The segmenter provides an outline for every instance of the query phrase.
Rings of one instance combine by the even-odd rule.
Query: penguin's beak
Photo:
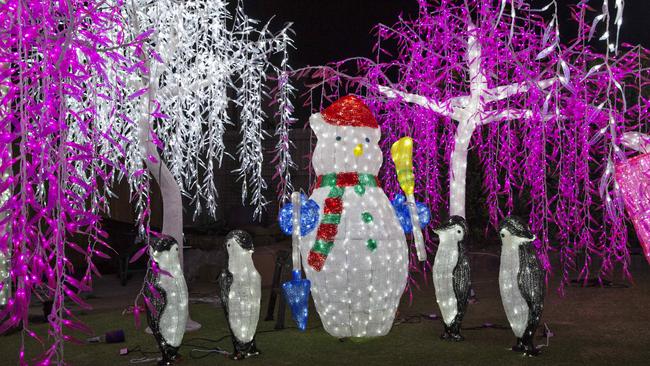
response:
[[[356,157],[361,157],[359,156],[363,155],[363,145],[361,144],[357,144],[353,151],[353,152]]]

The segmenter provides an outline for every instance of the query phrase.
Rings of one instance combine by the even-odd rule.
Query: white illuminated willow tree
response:
[[[134,41],[142,41],[134,60],[134,70],[113,69],[111,76],[123,84],[123,90],[116,90],[123,102],[119,109],[109,108],[103,110],[105,123],[109,123],[114,116],[121,116],[132,122],[122,127],[122,135],[130,142],[122,153],[127,156],[124,163],[137,213],[141,236],[149,235],[150,199],[149,176],[153,177],[160,187],[163,207],[162,234],[175,238],[178,243],[183,243],[183,196],[190,197],[195,216],[204,210],[213,217],[216,213],[218,192],[215,183],[215,172],[220,167],[225,156],[235,156],[239,163],[236,173],[242,186],[242,203],[255,207],[254,216],[260,216],[268,202],[265,196],[267,184],[262,174],[264,160],[263,141],[269,137],[263,126],[266,116],[264,110],[268,103],[277,105],[275,164],[281,196],[291,191],[290,170],[295,166],[290,155],[289,130],[292,123],[294,89],[289,81],[288,51],[292,46],[290,23],[277,32],[270,32],[268,23],[263,25],[245,15],[241,2],[237,3],[234,16],[229,13],[227,1],[201,0],[187,2],[130,0],[126,4],[127,17]],[[223,136],[229,125],[237,128],[242,136],[235,153],[227,154]],[[107,144],[105,153],[110,156],[117,154]],[[137,259],[147,250],[144,246],[131,260]]]
[[[120,111],[105,110],[107,117],[116,114],[128,116],[132,123],[124,128],[124,136],[134,142],[127,147],[126,170],[141,173],[130,176],[129,182],[135,199],[139,222],[146,226],[148,219],[148,170],[160,186],[163,202],[163,234],[172,236],[182,243],[182,195],[190,197],[196,209],[195,214],[205,210],[212,216],[216,213],[218,194],[214,178],[215,172],[220,166],[226,153],[223,137],[228,125],[237,126],[242,136],[235,154],[241,166],[236,171],[242,184],[242,203],[250,202],[255,208],[255,215],[259,215],[268,202],[264,195],[267,184],[262,175],[263,153],[262,143],[267,136],[262,126],[266,116],[263,110],[267,102],[276,102],[279,108],[276,132],[278,139],[276,159],[282,186],[290,186],[289,169],[294,166],[289,150],[288,133],[291,122],[293,89],[288,80],[288,50],[292,47],[290,24],[273,34],[267,25],[258,26],[258,22],[245,16],[241,3],[237,4],[235,15],[231,17],[225,1],[202,0],[189,2],[130,0],[127,4],[128,19],[135,39],[145,39],[138,56],[136,73],[130,74],[113,69],[115,79],[124,80],[123,103]],[[277,80],[272,100],[266,100],[270,82],[266,75],[271,75]],[[277,67],[272,61],[278,58]]]
[[[137,123],[141,144],[139,150],[134,148],[133,155],[145,153],[149,172],[162,184],[168,181],[169,186],[161,187],[165,207],[171,209],[180,208],[180,192],[192,199],[197,214],[205,209],[211,215],[215,215],[218,194],[214,179],[215,170],[219,168],[226,153],[223,137],[228,125],[236,126],[241,134],[241,140],[235,154],[241,166],[236,170],[242,185],[242,204],[249,203],[255,207],[255,215],[260,215],[268,201],[264,195],[267,184],[262,175],[264,159],[262,143],[267,137],[263,127],[266,103],[276,103],[278,107],[276,133],[279,140],[276,151],[277,168],[283,177],[289,177],[289,170],[294,164],[289,153],[288,132],[291,123],[293,88],[289,82],[288,52],[292,45],[290,24],[285,25],[278,33],[272,33],[267,24],[259,26],[257,21],[246,16],[240,1],[232,17],[225,1],[213,1],[203,0],[179,3],[171,0],[149,1],[129,0],[129,19],[135,35],[144,32],[149,40],[142,49],[139,77],[131,77],[127,85],[129,92],[128,103],[124,107]],[[268,99],[269,83],[266,75],[271,75],[277,84],[273,89],[273,96]],[[290,186],[290,180],[282,178],[282,184]],[[280,191],[291,191],[283,186]],[[278,59],[278,65],[271,62]]]

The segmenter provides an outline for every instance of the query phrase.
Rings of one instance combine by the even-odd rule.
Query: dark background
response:
[[[354,56],[373,56],[372,49],[376,39],[372,34],[372,29],[377,23],[394,24],[400,14],[407,18],[416,18],[418,9],[417,0],[243,0],[245,10],[248,15],[263,22],[274,16],[273,22],[277,27],[286,22],[292,22],[295,33],[294,39],[296,48],[291,55],[290,62],[295,69],[309,65],[320,65]],[[650,0],[626,0],[624,11],[620,42],[635,44],[641,43],[645,48],[650,48]],[[562,36],[570,35],[573,28],[573,22],[570,18],[569,7],[580,0],[558,0],[560,24]],[[589,0],[588,4],[599,13],[602,5],[602,0]],[[540,8],[548,4],[550,0],[532,0],[532,7]],[[610,13],[613,19],[615,15],[614,1],[610,1]],[[545,13],[550,14],[551,9]]]

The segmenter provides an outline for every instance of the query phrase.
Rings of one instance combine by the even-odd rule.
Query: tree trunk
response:
[[[454,140],[455,145],[450,157],[450,197],[449,208],[450,216],[457,215],[466,219],[465,207],[466,185],[467,163],[467,158],[469,143],[472,135],[475,129],[475,124],[471,121],[461,121],[458,125]]]

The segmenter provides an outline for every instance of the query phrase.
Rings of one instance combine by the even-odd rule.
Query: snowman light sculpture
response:
[[[311,116],[309,123],[318,140],[312,158],[313,167],[318,177],[315,188],[310,198],[318,209],[318,223],[313,230],[300,239],[300,251],[307,278],[311,281],[313,299],[325,330],[337,338],[382,336],[390,332],[399,302],[407,282],[408,260],[408,250],[405,235],[395,210],[379,184],[377,175],[384,159],[379,144],[380,130],[376,120],[366,105],[356,96],[345,96],[320,113]]]

